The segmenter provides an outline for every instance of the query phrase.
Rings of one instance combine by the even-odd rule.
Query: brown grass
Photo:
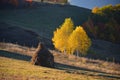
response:
[[[38,66],[31,65],[29,62],[25,61],[18,60],[2,57],[0,57],[0,80],[117,80],[119,79],[111,78],[103,77],[98,75],[94,75],[94,76],[88,74],[86,75],[81,73],[77,74],[79,73],[74,73],[70,71],[60,70],[56,69],[52,69]]]
[[[53,50],[50,50],[52,54],[53,53],[55,57],[55,62],[56,62],[64,64],[71,65],[82,68],[92,70],[103,72],[111,74],[115,75],[113,74],[120,75],[120,64],[118,63],[111,62],[100,60],[89,59],[84,57],[80,57],[76,59],[76,56],[72,55],[67,56],[66,54],[62,54],[57,52]]]
[[[74,66],[86,69],[98,71],[108,73],[114,75],[120,75],[120,64],[118,63],[104,61],[100,60],[96,60],[90,59],[84,57],[80,57],[76,59],[76,57],[72,55],[67,56],[66,54],[62,54],[59,52],[54,50],[50,50],[51,53],[53,53],[55,60],[55,62],[68,65]],[[4,50],[6,51],[18,53],[26,55],[32,56],[32,55],[36,49],[37,48],[31,48],[23,46],[17,45],[18,44],[6,43],[0,43],[0,50]]]
[[[5,50],[6,51],[18,53],[30,56],[32,56],[32,55],[35,51],[36,48],[31,47],[31,48],[25,46],[21,46],[17,44],[7,43],[0,42],[0,50]]]
[[[32,78],[34,79],[36,78],[38,80],[40,79],[45,80],[45,79],[50,80],[56,79],[56,80],[60,78],[59,74],[60,75],[61,73],[65,73],[63,71],[55,70],[47,68],[35,66],[28,63],[30,62],[21,61],[12,59],[9,59],[0,57],[0,64],[1,62],[0,67],[1,65],[0,70],[1,71],[0,74],[1,72],[0,80],[3,79],[3,80],[6,79],[12,79],[10,80],[14,79],[17,80],[15,79],[22,80],[29,80],[29,79],[31,80]],[[65,74],[60,76],[64,78],[64,75],[67,75]],[[56,76],[56,73],[58,73],[58,76]]]

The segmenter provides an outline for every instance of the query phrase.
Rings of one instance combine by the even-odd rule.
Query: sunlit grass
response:
[[[103,72],[113,75],[120,75],[120,71],[119,69],[120,65],[119,63],[111,62],[100,60],[89,59],[84,57],[80,57],[76,59],[76,57],[72,55],[69,55],[69,57],[67,56],[68,55],[62,54],[54,50],[50,50],[50,51],[54,56],[55,62],[56,62],[69,65],[79,67],[86,69],[94,70],[96,71]],[[34,52],[35,52],[35,48],[32,47],[32,48],[27,47],[18,45],[17,44],[7,43],[0,43],[1,48],[0,50],[4,50],[6,51],[16,53],[14,54],[12,55],[11,53],[7,54],[6,53],[8,52],[3,52],[1,55],[3,54],[9,56],[15,57],[15,59],[19,59],[18,58],[20,59],[29,61],[30,60],[30,55],[31,57]],[[15,54],[18,53],[21,55],[24,55],[20,57],[21,56],[16,56]],[[25,56],[26,54],[27,56]],[[29,57],[27,57],[28,55]]]
[[[29,80],[33,79],[48,80],[94,80],[98,79],[103,80],[107,80],[107,78],[100,77],[96,76],[92,76],[79,74],[69,73],[67,71],[54,69],[43,67],[31,65],[30,62],[22,61],[8,58],[2,57],[0,57],[0,80],[2,79],[9,80],[7,79],[11,80],[15,79],[20,80],[26,80],[31,79]]]

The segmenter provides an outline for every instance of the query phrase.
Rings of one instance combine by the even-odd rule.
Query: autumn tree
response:
[[[95,7],[92,9],[92,13],[98,13],[99,9],[98,7]]]
[[[68,46],[69,44],[68,50],[67,48],[68,53],[73,54],[75,51],[77,53],[77,57],[79,53],[84,54],[85,54],[91,45],[91,41],[89,37],[87,35],[85,31],[81,26],[77,26],[75,30],[73,31],[68,40]]]
[[[120,24],[120,14],[119,16],[120,12],[120,4],[118,4],[114,5],[114,6],[110,4],[111,5],[106,5],[102,7],[95,7],[92,9],[92,13],[94,13],[90,15],[88,20],[85,22],[83,26],[84,26],[84,30],[85,28],[87,32],[91,37],[105,40],[110,41],[116,43],[120,43],[120,36],[118,35],[120,31],[120,26],[119,28]]]
[[[59,51],[63,52],[67,50],[68,43],[68,39],[74,28],[74,25],[72,20],[70,19],[72,18],[66,18],[63,24],[58,28],[56,29],[58,30],[54,31],[54,35],[52,39],[54,45],[56,49],[61,50]]]

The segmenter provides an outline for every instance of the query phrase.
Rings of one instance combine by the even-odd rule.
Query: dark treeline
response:
[[[107,5],[100,8],[99,7],[95,7],[92,9],[92,13],[89,18],[84,24],[84,27],[89,35],[90,36],[96,38],[105,40],[110,41],[116,43],[120,43],[120,34],[119,36],[120,28],[120,4],[118,4],[114,6],[111,5]]]

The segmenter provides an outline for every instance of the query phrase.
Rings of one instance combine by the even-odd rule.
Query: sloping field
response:
[[[90,10],[87,9],[74,6],[66,5],[55,4],[43,3],[35,3],[33,7],[17,9],[6,9],[0,10],[0,21],[3,22],[7,23],[13,26],[18,26],[32,30],[40,34],[40,35],[45,37],[51,39],[52,35],[54,30],[61,25],[62,22],[63,24],[64,19],[70,17],[72,18],[75,24],[75,25],[79,25],[83,23],[88,17],[90,13]]]
[[[75,73],[68,70],[64,70],[54,69],[43,67],[31,65],[30,62],[22,61],[23,60],[18,60],[2,57],[0,57],[0,80],[119,80],[119,78],[116,78],[101,76],[101,74],[94,75],[96,74],[93,75],[95,76],[88,74],[83,74],[86,72],[80,73]]]
[[[101,77],[110,78],[110,80],[113,79],[120,79],[119,74],[120,76],[120,69],[119,71],[120,65],[119,63],[109,62],[101,60],[98,60],[90,59],[82,57],[76,58],[75,56],[71,55],[67,56],[66,54],[62,54],[59,52],[54,50],[50,50],[50,51],[54,56],[56,65],[55,63],[55,65],[56,69],[63,70],[68,73],[73,74],[80,74],[84,75],[82,74],[89,76],[87,75],[92,76],[97,76]],[[8,45],[12,47],[5,46],[5,45],[3,42],[4,46],[0,48],[2,50],[6,50],[4,51],[0,51],[0,56],[2,57],[6,57],[19,60],[30,61],[31,57],[35,50],[35,48],[30,48],[24,47],[17,45],[10,44]],[[2,62],[1,63],[1,64],[5,62],[4,61]],[[10,51],[11,52],[6,52],[6,51]]]

